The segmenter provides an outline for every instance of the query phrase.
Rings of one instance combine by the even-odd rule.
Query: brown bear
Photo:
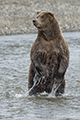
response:
[[[53,85],[54,87],[55,95],[58,96],[58,95],[62,95],[64,93],[65,83],[65,78],[64,76],[68,66],[69,62],[69,51],[67,42],[65,40],[62,35],[58,22],[54,16],[52,12],[38,12],[37,16],[35,20],[33,20],[33,24],[37,27],[38,31],[38,35],[35,41],[32,46],[30,55],[31,61],[30,69],[29,70],[28,87],[29,91],[29,95],[32,95],[37,93],[41,93],[45,91],[48,93],[50,93],[52,91]]]

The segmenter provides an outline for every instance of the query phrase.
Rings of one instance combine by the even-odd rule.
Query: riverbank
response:
[[[63,0],[46,0],[46,2],[43,0],[35,0],[31,1],[25,0],[12,0],[14,1],[8,0],[0,0],[0,35],[8,35],[17,34],[21,34],[36,33],[37,31],[37,29],[33,26],[32,21],[35,17],[36,16],[36,12],[37,10],[46,11],[51,11],[55,14],[54,15],[58,21],[60,25],[62,32],[63,32],[80,31],[80,0],[69,0],[71,1]]]

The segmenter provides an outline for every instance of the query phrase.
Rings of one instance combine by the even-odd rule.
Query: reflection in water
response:
[[[36,35],[34,34],[25,35],[5,36],[1,36],[0,39],[0,119],[9,120],[9,119],[18,120],[23,120],[21,119],[27,120],[25,119],[30,120],[34,118],[36,120],[50,120],[57,119],[55,120],[66,119],[70,119],[74,120],[75,119],[79,120],[80,118],[80,71],[80,32],[76,32],[78,33],[63,33],[63,35],[68,43],[69,44],[70,56],[70,62],[69,67],[66,74],[66,86],[65,93],[63,96],[59,97],[55,97],[53,91],[52,94],[43,93],[36,96],[28,96],[28,74],[30,62],[30,51],[32,44],[36,37]],[[40,83],[36,81],[35,85]],[[54,88],[55,90],[55,85]]]

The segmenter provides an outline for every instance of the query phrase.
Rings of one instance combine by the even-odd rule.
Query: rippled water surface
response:
[[[80,120],[80,32],[75,32],[77,33],[71,32],[73,33],[63,33],[64,38],[65,38],[69,45],[70,55],[70,62],[69,67],[66,73],[66,85],[65,94],[61,97],[55,97],[55,96],[51,94],[50,95],[44,94],[46,93],[36,96],[29,97],[27,93],[28,93],[28,88],[27,90],[28,84],[28,74],[30,62],[30,51],[32,44],[34,41],[36,37],[36,34],[23,35],[7,36],[0,36],[0,119],[3,120]]]

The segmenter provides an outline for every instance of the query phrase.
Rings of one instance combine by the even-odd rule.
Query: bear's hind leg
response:
[[[64,93],[65,85],[65,77],[61,84],[57,90],[55,94],[55,96],[60,96]]]

